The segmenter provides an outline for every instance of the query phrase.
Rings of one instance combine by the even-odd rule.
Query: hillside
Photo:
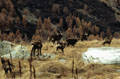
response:
[[[120,0],[0,0],[0,72],[0,79],[10,78],[15,79],[15,78],[26,79],[120,79],[120,65],[118,65],[120,60],[119,52],[120,42]],[[104,63],[101,62],[101,59],[106,62]],[[92,54],[94,55],[87,55]]]
[[[0,8],[1,14],[0,21],[1,19],[0,23],[2,34],[7,33],[7,35],[11,32],[15,33],[17,30],[18,29],[23,34],[22,37],[23,39],[26,35],[30,40],[33,36],[34,35],[36,35],[36,30],[39,28],[35,26],[38,26],[47,27],[47,20],[45,19],[49,18],[49,23],[53,24],[51,25],[48,24],[50,28],[47,29],[53,28],[49,31],[52,32],[49,34],[53,33],[53,29],[58,28],[60,22],[60,18],[62,23],[61,25],[62,29],[63,30],[57,29],[63,32],[65,35],[65,31],[71,26],[72,28],[72,32],[74,25],[77,29],[80,26],[80,24],[75,23],[76,17],[80,19],[81,22],[83,22],[83,24],[81,24],[82,27],[87,25],[84,24],[87,23],[91,23],[92,26],[96,26],[99,27],[99,32],[97,32],[100,37],[100,35],[101,32],[105,32],[106,35],[107,28],[110,27],[112,33],[117,32],[119,32],[120,30],[119,25],[120,27],[120,9],[120,5],[118,0],[114,1],[115,0],[59,0],[61,1],[55,0],[0,0],[1,1]],[[96,34],[91,32],[88,32],[89,36],[90,34],[94,34],[96,37]],[[38,25],[38,20],[41,23],[39,24]],[[45,35],[44,31],[42,35]],[[47,38],[47,37],[48,36],[44,37]],[[49,36],[48,33],[47,35]],[[46,24],[45,22],[46,20]]]
[[[103,31],[104,29],[105,31],[105,27],[110,26],[113,30],[114,31],[118,31],[120,30],[119,28],[120,22],[119,24],[120,19],[118,19],[118,16],[120,16],[114,8],[113,10],[113,6],[116,6],[117,10],[119,10],[119,5],[112,1],[108,0],[107,1],[109,2],[103,2],[99,0],[59,0],[61,1],[53,0],[43,0],[45,1],[41,0],[33,0],[35,1],[31,0],[13,0],[14,3],[21,15],[23,15],[22,12],[25,9],[29,10],[31,15],[32,13],[34,17],[35,15],[34,19],[31,20],[36,21],[37,17],[41,16],[43,18],[47,17],[51,17],[51,18],[54,23],[58,22],[60,17],[63,17],[64,18],[71,13],[72,14],[78,16],[82,19],[85,19],[87,21],[91,21],[92,23],[97,25],[101,27],[102,28],[104,28]],[[52,10],[52,9],[55,4],[58,4],[59,12],[59,13],[54,14]],[[68,12],[65,15],[64,10],[66,7]],[[113,4],[115,5],[110,5],[110,1]]]

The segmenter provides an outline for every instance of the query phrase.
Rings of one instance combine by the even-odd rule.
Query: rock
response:
[[[25,46],[17,45],[16,48],[15,46],[11,52],[12,58],[16,58],[25,59],[29,57],[30,55],[28,52],[27,48]],[[10,53],[8,54],[6,54],[1,57],[3,57],[10,58]]]
[[[98,48],[90,48],[85,52],[82,54],[82,59],[83,59],[85,63],[94,63],[107,64],[120,64],[120,48],[108,47],[102,47]]]
[[[63,63],[67,62],[66,61],[66,59],[62,58],[60,58],[59,61]]]
[[[0,42],[0,56],[3,57],[10,58],[10,52],[12,56],[12,58],[22,58],[22,59],[30,57],[29,56],[29,54],[27,48],[24,46],[19,45],[15,45],[13,48],[12,45],[14,45],[14,44],[8,41],[4,41]]]
[[[12,50],[11,45],[12,43],[7,41],[3,41],[1,42],[0,40],[0,56],[2,56],[2,55],[10,53]]]
[[[44,53],[40,56],[38,57],[41,59],[45,59],[43,60],[47,59],[51,59],[55,58],[55,56],[57,55],[48,53]]]

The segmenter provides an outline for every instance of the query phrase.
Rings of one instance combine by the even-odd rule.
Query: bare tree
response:
[[[21,61],[19,59],[19,72],[21,78],[22,76],[22,72]]]

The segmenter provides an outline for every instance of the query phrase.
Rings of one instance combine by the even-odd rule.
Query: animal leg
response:
[[[39,56],[40,52],[38,47],[37,52],[38,53],[37,56]]]
[[[64,49],[62,49],[63,55],[64,53]]]
[[[105,46],[105,42],[103,42],[104,47]]]
[[[33,56],[35,56],[35,53],[36,49],[34,49],[33,52]]]
[[[31,51],[31,57],[33,52],[33,47]]]
[[[57,46],[56,51],[58,51],[58,47]]]
[[[40,50],[40,55],[42,55],[41,51],[41,47]]]
[[[12,68],[10,66],[9,69],[10,73],[12,73]]]
[[[3,69],[5,70],[5,74],[8,74],[8,69],[7,68]]]
[[[36,56],[34,54],[35,52],[35,48],[32,48],[31,52],[31,56],[34,56],[32,55]]]

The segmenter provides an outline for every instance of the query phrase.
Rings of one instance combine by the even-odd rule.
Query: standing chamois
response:
[[[43,54],[41,54],[41,49],[43,45],[42,44],[41,40],[37,41],[32,43],[33,46],[31,52],[31,56],[33,56],[34,55],[35,56],[36,49],[38,53],[38,56]]]
[[[55,35],[51,35],[49,39],[49,41],[53,42],[54,45],[56,41],[57,43],[58,44],[63,36],[62,34],[53,34]]]
[[[64,49],[67,44],[67,43],[60,42],[59,44],[60,45],[56,47],[56,51],[61,50],[63,53],[64,55]]]
[[[112,41],[113,37],[114,36],[109,36],[103,43],[103,45],[108,44],[110,45]]]
[[[74,44],[76,44],[78,40],[75,38],[73,39],[68,39],[66,40],[67,44],[67,46],[71,46],[69,45],[74,46],[76,45]]]

